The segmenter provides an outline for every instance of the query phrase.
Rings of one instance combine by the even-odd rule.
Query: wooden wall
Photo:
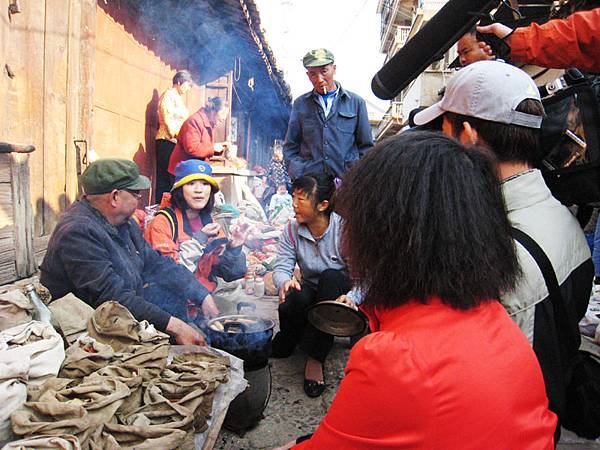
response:
[[[11,0],[0,0],[0,141],[33,144],[37,149],[29,155],[5,155],[0,157],[0,284],[28,276],[42,260],[51,233],[60,215],[79,195],[78,175],[85,167],[85,150],[92,147],[100,157],[120,157],[135,160],[144,173],[154,178],[154,139],[157,127],[156,107],[159,96],[169,86],[176,69],[187,67],[184,61],[173,63],[176,59],[165,53],[158,54],[136,39],[124,24],[128,21],[120,16],[120,3],[91,0],[20,0],[20,13],[7,14]],[[185,99],[191,113],[196,111],[210,95],[219,95],[232,102],[232,76],[230,72],[204,86],[195,86]],[[217,133],[217,140],[226,139],[231,125],[230,118]],[[238,135],[244,132],[238,126]]]
[[[159,97],[167,88],[171,87],[173,76],[178,69],[186,68],[183,61],[180,67],[173,67],[165,61],[169,55],[159,55],[137,40],[131,32],[123,23],[127,20],[119,14],[120,10],[114,6],[111,10],[112,17],[98,5],[97,10],[96,43],[96,67],[94,99],[94,134],[93,145],[99,157],[116,157],[134,160],[140,167],[142,173],[154,180],[155,170],[155,150],[154,145],[155,135],[158,127],[156,110]],[[192,114],[205,102],[206,90],[203,86],[195,86],[186,96],[185,101]]]
[[[10,261],[10,250],[5,250],[11,241],[16,254],[27,250],[18,246],[19,238],[15,230],[31,230],[27,238],[35,246],[38,263],[43,255],[50,235],[60,214],[77,196],[76,156],[73,141],[77,139],[89,140],[91,128],[91,103],[93,84],[93,56],[96,0],[52,0],[20,1],[20,13],[7,14],[11,0],[0,0],[0,135],[0,141],[34,144],[37,150],[28,156],[7,156],[0,158],[0,174],[12,173],[10,180],[5,176],[0,177],[0,196],[2,200],[0,219],[0,228],[4,242],[0,244],[0,261]],[[11,216],[9,210],[21,201],[30,201],[33,214],[32,223],[19,223],[17,217]],[[19,199],[13,197],[23,191],[12,185],[17,180],[18,172],[30,174],[30,199]],[[5,282],[14,276],[0,269],[0,282]],[[7,197],[7,185],[11,185],[11,199]],[[13,263],[17,268],[18,255]]]

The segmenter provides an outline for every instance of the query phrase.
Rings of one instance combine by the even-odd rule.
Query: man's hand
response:
[[[203,301],[202,306],[202,311],[205,317],[208,319],[216,317],[219,315],[219,311],[216,305],[212,296],[211,295],[207,295]]]
[[[510,34],[514,31],[510,28],[500,23],[495,23],[490,25],[484,26],[478,26],[477,29],[478,32],[484,34],[490,34],[494,35],[499,38],[504,40],[508,48],[505,55],[503,54],[499,57],[506,57],[510,52]],[[492,48],[488,43],[480,41],[478,44],[482,51],[489,57],[495,57],[494,52]]]
[[[285,281],[283,285],[279,290],[279,304],[281,304],[285,302],[285,298],[288,293],[291,289],[300,290],[301,290],[301,287],[299,282],[293,277],[292,279]]]
[[[220,224],[214,222],[206,225],[200,230],[209,237],[212,237],[217,236],[221,228]]]
[[[176,339],[177,344],[184,345],[188,344],[205,346],[206,343],[202,335],[195,330],[190,326],[181,320],[173,316],[171,316],[165,331]]]
[[[495,23],[485,26],[477,26],[477,31],[482,34],[492,34],[496,36],[501,39],[505,38],[510,34],[511,34],[513,30],[511,28],[500,23]]]
[[[351,307],[356,310],[358,310],[358,308],[354,302],[346,295],[340,295],[336,300],[336,302],[339,302]]]

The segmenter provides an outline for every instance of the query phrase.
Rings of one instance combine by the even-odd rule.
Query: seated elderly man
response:
[[[218,314],[212,298],[206,290],[185,267],[179,266],[170,258],[162,256],[147,244],[138,226],[131,218],[141,196],[139,191],[151,188],[149,179],[140,175],[137,165],[132,161],[117,159],[102,159],[91,164],[82,175],[82,185],[86,194],[63,214],[50,239],[46,255],[41,266],[41,283],[48,288],[54,298],[59,298],[71,292],[95,308],[106,301],[115,300],[127,307],[138,320],[147,320],[160,330],[168,333],[180,344],[203,344],[204,340],[200,334],[184,321],[189,317],[188,310],[195,311],[198,306],[207,317]]]

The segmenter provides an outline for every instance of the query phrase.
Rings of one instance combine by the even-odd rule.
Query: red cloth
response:
[[[170,174],[174,174],[174,169],[179,162],[191,159],[197,159],[206,160],[214,155],[213,129],[214,125],[210,121],[203,108],[201,108],[184,122],[179,132],[177,139],[177,143],[169,160],[168,170]]]
[[[524,335],[498,302],[487,302],[468,311],[455,310],[434,299],[427,305],[414,302],[393,309],[368,312],[373,332],[362,339],[352,349],[343,380],[328,412],[312,438],[293,447],[297,449],[352,449],[356,450],[409,449],[553,449],[553,435],[557,422],[556,416],[549,410],[541,371],[533,351]]]
[[[592,10],[575,13],[563,20],[552,20],[540,26],[534,23],[527,27],[517,28],[510,37],[511,59],[517,62],[529,63],[551,68],[565,68],[576,67],[580,69],[596,72],[600,71],[600,7]]]

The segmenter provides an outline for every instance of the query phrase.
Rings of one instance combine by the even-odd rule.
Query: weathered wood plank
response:
[[[67,102],[69,26],[69,8],[57,8],[53,1],[46,0],[44,55],[44,159],[43,181],[44,185],[43,207],[44,221],[43,234],[50,234],[56,224],[59,214],[64,211],[66,202],[65,193],[66,181],[65,164],[66,156]]]
[[[8,283],[15,280],[17,278],[14,261],[3,263],[0,264],[0,284]]]
[[[13,228],[14,224],[14,212],[12,206],[12,199],[11,202],[7,204],[3,204],[0,207],[0,229],[4,229],[8,227]]]
[[[0,154],[0,183],[10,183],[11,180],[10,175],[10,155],[2,154]],[[0,88],[1,90],[1,85]]]
[[[8,44],[10,41],[10,35],[11,29],[9,19],[9,15],[5,13],[6,9],[6,2],[3,2],[2,6],[3,10],[0,16],[0,59],[3,63],[2,72],[2,76],[0,76],[0,92],[4,95],[8,91],[10,79],[6,74],[5,63],[12,71],[12,65],[8,58]],[[10,116],[8,112],[8,106],[7,102],[3,100],[0,104],[0,135],[5,137],[7,133],[8,119]]]
[[[81,15],[82,5],[79,0],[70,0],[68,3],[68,39],[67,62],[67,86],[66,99],[65,162],[65,204],[62,206],[65,207],[73,201],[76,196],[77,188],[76,153],[73,141],[75,136],[79,136],[80,122],[80,92],[81,88],[80,81],[81,59],[80,61],[81,47]]]
[[[33,218],[32,209],[30,201],[30,184],[28,160],[28,155],[13,155],[11,167],[13,207],[14,215],[14,219],[15,263],[17,275],[21,277],[26,277],[32,274],[35,270],[35,266],[33,245]]]
[[[34,246],[35,258],[36,265],[38,268],[41,264],[46,253],[50,236],[47,235],[42,237],[34,239]]]
[[[14,250],[15,246],[14,243],[14,239],[12,235],[13,230],[11,228],[10,235],[5,237],[0,237],[0,255],[4,254],[3,253],[12,251],[14,258]]]
[[[11,248],[9,248],[3,251],[0,250],[0,264],[9,263],[15,264],[15,251],[14,246]],[[1,240],[0,243],[1,245]]]
[[[44,117],[44,54],[46,1],[41,1],[21,3],[21,12],[12,16],[10,24],[10,39],[6,40],[8,62],[14,70],[16,76],[10,82],[8,96],[9,113],[7,117],[7,133],[2,135],[3,140],[32,144],[37,148],[30,156],[30,166],[33,185],[31,189],[34,203],[39,199],[39,206],[43,205],[44,187],[43,173],[44,159],[43,121]],[[36,229],[41,232],[43,224],[42,214],[36,214],[37,218]],[[58,9],[55,5],[50,5],[51,8]]]
[[[79,106],[77,126],[77,131],[73,138],[86,141],[88,148],[94,148],[92,118],[94,91],[96,43],[96,15],[97,7],[96,0],[79,0],[80,7],[79,16],[79,62],[80,66],[79,75],[79,90],[75,94],[79,101]],[[82,158],[77,162],[75,150],[73,149],[74,166],[72,169],[67,158],[67,191],[68,201],[72,202],[81,195],[82,191],[78,176],[85,168],[82,164]],[[85,156],[81,153],[80,158]],[[73,145],[69,141],[68,145]]]
[[[5,226],[7,227],[0,228],[0,239],[9,239],[14,240],[14,227],[12,226]]]
[[[0,183],[0,209],[8,211],[12,205],[12,190],[11,183]]]
[[[48,235],[40,237],[34,238],[34,252],[37,253],[44,251],[47,248],[50,237],[49,235]]]

